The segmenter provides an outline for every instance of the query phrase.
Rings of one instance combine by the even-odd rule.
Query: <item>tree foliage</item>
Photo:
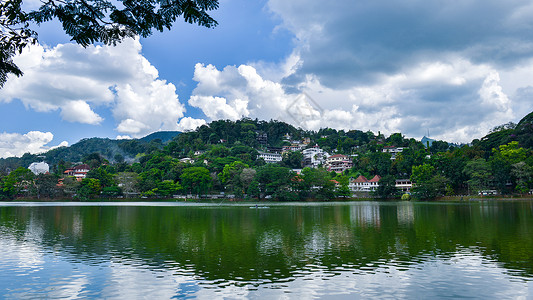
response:
[[[209,12],[218,8],[218,0],[190,0],[182,1],[160,0],[121,0],[117,1],[97,0],[51,0],[43,1],[39,9],[28,13],[22,10],[22,0],[4,0],[0,6],[1,11],[0,22],[2,33],[0,40],[0,87],[5,83],[8,74],[22,75],[22,71],[13,63],[12,57],[29,44],[37,42],[37,33],[30,29],[30,23],[41,24],[56,19],[60,22],[65,33],[70,36],[72,40],[85,47],[91,44],[99,42],[109,45],[114,45],[127,37],[133,37],[137,36],[146,37],[150,36],[154,30],[161,31],[166,29],[170,30],[175,21],[181,17],[186,22],[210,28],[217,25],[217,21],[210,16]]]

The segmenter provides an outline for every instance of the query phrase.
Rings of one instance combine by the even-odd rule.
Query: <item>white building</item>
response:
[[[408,149],[403,147],[385,146],[382,151],[382,152],[386,153],[390,153],[391,154],[391,158],[392,160],[396,159],[396,155],[399,153],[403,152],[404,149]]]
[[[78,182],[85,178],[90,169],[89,165],[85,164],[81,164],[79,165],[78,165],[73,168],[68,168],[68,169],[64,171],[64,175],[70,176],[74,176]]]
[[[410,191],[413,186],[412,181],[411,183],[410,179],[399,179],[395,181],[395,187],[403,192],[410,192]]]
[[[282,160],[282,155],[277,153],[272,153],[260,152],[259,155],[260,158],[265,159],[263,160],[267,163],[272,163],[281,162]]]
[[[326,163],[325,165],[329,172],[330,171],[336,171],[334,172],[340,173],[346,170],[351,168],[353,165],[352,159],[349,157],[345,155],[341,154],[337,154],[335,155],[330,156],[326,159]]]
[[[48,173],[49,171],[49,166],[47,163],[43,162],[35,162],[31,164],[30,165],[28,168],[30,170],[36,175]]]
[[[349,186],[350,190],[353,192],[369,192],[377,190],[379,186],[379,181],[381,178],[380,176],[376,175],[371,179],[370,180],[365,177],[361,175],[356,179],[350,181]]]
[[[303,156],[304,160],[304,166],[307,167],[317,168],[319,165],[324,163],[329,155],[328,153],[316,146],[315,147],[309,148],[302,151]]]

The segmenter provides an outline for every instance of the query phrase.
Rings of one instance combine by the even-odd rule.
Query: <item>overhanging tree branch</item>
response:
[[[125,38],[137,36],[147,37],[152,34],[153,30],[162,31],[166,28],[170,30],[174,22],[181,17],[186,22],[209,28],[215,27],[218,23],[207,13],[218,8],[218,0],[118,0],[122,5],[121,9],[108,0],[53,0],[43,1],[41,6],[38,10],[27,13],[21,10],[22,0],[1,0],[0,28],[1,32],[0,43],[0,89],[4,85],[10,73],[20,77],[23,73],[13,62],[12,58],[29,44],[37,43],[37,33],[30,29],[30,22],[40,24],[55,19],[62,23],[64,32],[71,36],[71,40],[85,47],[93,43],[100,42],[109,45],[115,45]]]

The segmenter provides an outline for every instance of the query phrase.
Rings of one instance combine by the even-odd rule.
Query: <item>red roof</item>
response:
[[[348,157],[342,154],[335,154],[337,155],[333,155],[328,158],[344,157]]]
[[[371,179],[370,178],[369,182],[380,182],[378,181],[382,178],[378,175],[376,175]]]
[[[368,179],[362,175],[360,175],[356,180],[355,178],[355,182],[361,183],[368,182]]]
[[[87,170],[90,169],[89,165],[85,164],[80,164],[82,165],[78,165],[74,167],[74,170],[87,169]]]

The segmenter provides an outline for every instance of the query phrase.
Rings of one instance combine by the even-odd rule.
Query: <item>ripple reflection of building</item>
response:
[[[373,203],[369,202],[362,205],[356,205],[351,207],[350,212],[350,219],[353,224],[357,224],[362,227],[370,227],[372,226],[377,227],[381,227],[380,209],[380,205],[377,203]]]
[[[410,224],[414,223],[414,212],[413,203],[411,202],[399,202],[397,205],[397,216],[398,224]]]

